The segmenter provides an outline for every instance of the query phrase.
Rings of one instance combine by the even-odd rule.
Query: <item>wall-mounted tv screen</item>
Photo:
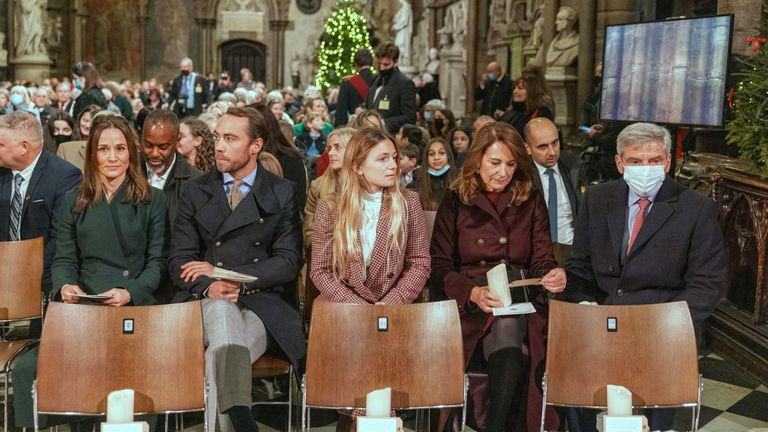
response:
[[[601,119],[608,120],[701,126],[722,127],[724,119],[724,104],[732,35],[733,15],[720,16],[607,26],[605,34],[601,107]]]

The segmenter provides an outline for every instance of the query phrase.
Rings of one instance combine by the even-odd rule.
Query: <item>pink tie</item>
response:
[[[635,215],[634,223],[630,238],[627,247],[627,256],[631,250],[633,244],[644,222],[646,210],[650,204],[650,200],[646,197],[641,197],[635,202],[639,205],[640,209],[636,216]]]

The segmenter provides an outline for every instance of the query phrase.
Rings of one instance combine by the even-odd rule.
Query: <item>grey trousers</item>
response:
[[[206,346],[205,357],[205,369],[208,386],[208,401],[205,415],[210,431],[230,432],[234,429],[225,411],[234,406],[250,406],[252,399],[251,364],[265,352],[267,347],[267,335],[263,323],[255,313],[239,304],[217,299],[204,299],[202,303],[204,340]]]

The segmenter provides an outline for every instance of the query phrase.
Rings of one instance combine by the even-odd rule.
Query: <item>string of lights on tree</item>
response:
[[[768,173],[768,50],[766,40],[768,33],[768,23],[763,23],[758,36],[748,37],[745,41],[752,49],[754,56],[744,60],[745,69],[742,73],[734,74],[741,78],[735,89],[731,89],[728,96],[729,107],[732,111],[732,119],[725,125],[728,131],[727,142],[739,147],[741,158],[754,162],[764,173]],[[763,12],[768,11],[768,1],[764,1],[763,6]]]
[[[324,32],[321,38],[320,45],[315,55],[315,63],[317,67],[314,83],[319,89],[324,90],[331,86],[338,86],[344,77],[355,74],[353,59],[356,52],[364,48],[373,52],[367,27],[367,20],[357,9],[354,4],[354,0],[338,0],[336,6],[324,25]]]

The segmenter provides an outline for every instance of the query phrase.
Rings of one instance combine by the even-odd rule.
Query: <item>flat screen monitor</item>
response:
[[[605,35],[602,87],[600,111],[602,120],[717,127],[722,127],[724,120],[724,104],[732,37],[733,15],[718,16],[606,26]]]

